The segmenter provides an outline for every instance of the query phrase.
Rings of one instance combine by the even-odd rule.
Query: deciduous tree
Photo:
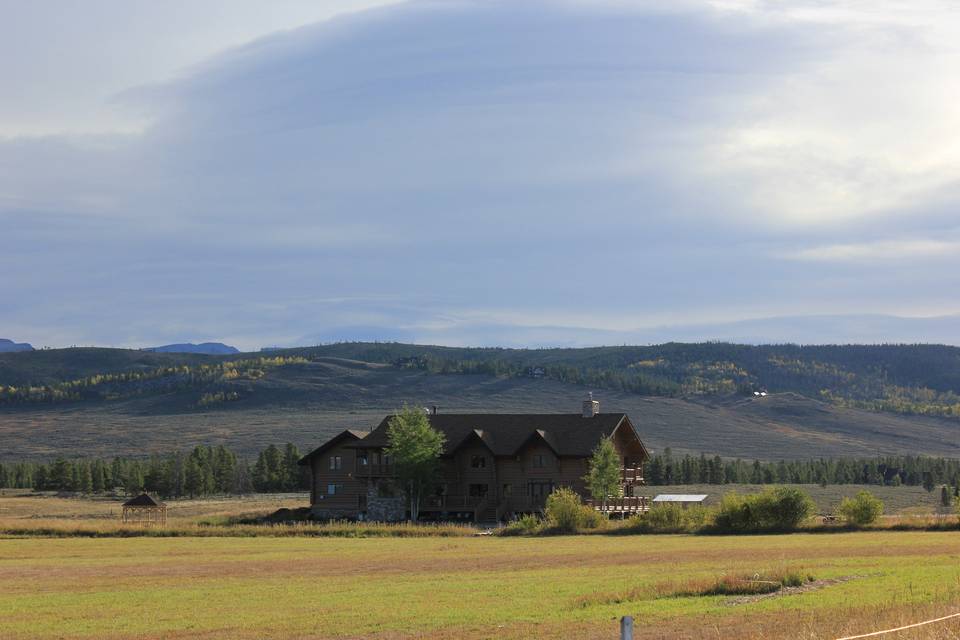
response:
[[[393,465],[395,475],[407,498],[412,522],[418,520],[421,497],[436,485],[439,468],[439,457],[442,452],[445,439],[444,435],[432,427],[424,410],[404,405],[388,422],[388,446],[385,451]]]

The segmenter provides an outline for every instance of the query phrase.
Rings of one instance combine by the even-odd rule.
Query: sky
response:
[[[0,290],[0,337],[46,346],[95,345],[139,347],[174,342],[219,340],[248,350],[362,338],[462,345],[550,346],[713,338],[813,342],[960,341],[960,6],[931,0],[683,1],[676,2],[443,0],[402,2],[209,0],[204,2],[125,0],[23,2],[0,0]]]

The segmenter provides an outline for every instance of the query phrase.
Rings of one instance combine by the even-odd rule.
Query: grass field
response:
[[[186,537],[87,538],[21,536],[18,527],[50,526],[54,532],[79,528],[110,532],[117,524],[118,500],[69,498],[4,491],[0,503],[0,532],[0,638],[232,638],[615,638],[618,617],[632,614],[638,621],[638,638],[834,638],[960,611],[960,532],[884,531],[766,536],[602,535],[531,538],[478,537],[465,528],[442,538],[316,538],[319,532],[257,527],[199,527],[196,523],[305,505],[305,495],[293,494],[170,502],[170,530]],[[786,596],[672,596],[729,575],[767,574],[787,569],[813,576],[815,581]],[[960,637],[960,624],[950,622],[894,637],[933,640]]]
[[[834,638],[849,632],[868,631],[960,610],[960,534],[931,532],[876,532],[843,534],[722,537],[669,536],[516,538],[338,539],[274,538],[0,539],[0,638],[408,638],[615,638],[618,616],[635,615],[640,637]],[[785,567],[797,568],[818,579],[807,592],[742,601],[728,596],[664,597],[673,587],[734,571],[749,574]],[[960,623],[952,622],[896,638],[957,638]]]

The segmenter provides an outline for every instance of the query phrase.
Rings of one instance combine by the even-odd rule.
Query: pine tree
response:
[[[91,470],[91,466],[89,462],[81,462],[76,465],[78,468],[78,490],[86,494],[93,492],[93,478]]]
[[[138,461],[130,461],[125,465],[124,476],[124,489],[127,494],[135,494],[143,491],[145,487],[144,482],[143,471]]]
[[[95,493],[100,493],[104,492],[106,485],[105,466],[103,461],[98,459],[93,462],[91,466],[91,481],[92,491]]]
[[[185,466],[185,483],[184,485],[185,493],[192,498],[202,495],[204,478],[203,477],[203,471],[200,467],[195,457],[191,455],[187,459]]]
[[[58,457],[51,467],[49,481],[49,486],[58,491],[65,491],[70,490],[72,483],[72,465],[62,457]]]
[[[288,442],[285,446],[283,460],[283,490],[291,492],[300,489],[302,482],[303,468],[298,465],[300,455],[296,446]]]
[[[648,470],[646,474],[647,481],[652,485],[662,485],[664,482],[664,477],[663,462],[660,455],[653,456],[648,465]]]

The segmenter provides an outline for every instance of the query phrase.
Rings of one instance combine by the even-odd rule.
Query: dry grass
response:
[[[107,520],[120,520],[121,506],[127,497],[88,496],[78,497],[63,497],[51,492],[35,493],[27,490],[3,489],[0,493],[0,520],[6,521],[20,519],[69,520],[100,522]],[[199,518],[235,517],[248,514],[268,513],[281,508],[297,508],[309,505],[309,493],[290,493],[286,494],[255,494],[240,496],[227,496],[197,499],[167,500],[168,518],[173,522],[191,522]]]
[[[0,539],[0,636],[6,640],[68,638],[410,638],[615,638],[617,617],[630,614],[638,620],[637,638],[834,638],[857,631],[869,631],[960,610],[960,535],[940,532],[867,532],[825,537],[805,535],[719,537],[683,536],[558,536],[547,538],[464,537],[408,539],[266,538]],[[729,596],[664,597],[663,583],[679,586],[716,583],[717,577],[775,573],[778,567],[799,567],[830,583],[816,589],[731,606]],[[899,637],[929,640],[956,637],[960,624]]]
[[[163,526],[144,526],[124,524],[120,520],[122,499],[111,499],[103,497],[70,498],[8,490],[0,494],[0,536],[96,537],[386,537],[464,536],[476,534],[476,529],[456,524],[424,525],[335,522],[331,523],[286,523],[269,525],[235,524],[236,520],[269,514],[280,508],[296,508],[305,506],[308,500],[306,494],[279,494],[168,501],[168,523]]]
[[[735,596],[768,594],[780,591],[783,587],[798,587],[814,581],[814,575],[795,568],[780,568],[769,570],[763,570],[752,573],[726,573],[713,577],[700,577],[687,579],[681,582],[669,581],[636,587],[623,591],[591,594],[577,598],[574,605],[582,608],[599,605],[619,604],[652,598],[702,597],[707,596]]]

